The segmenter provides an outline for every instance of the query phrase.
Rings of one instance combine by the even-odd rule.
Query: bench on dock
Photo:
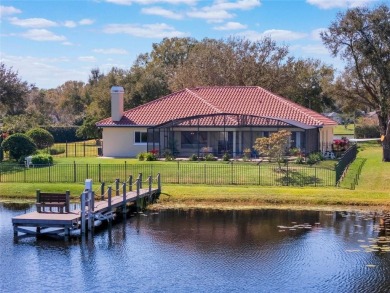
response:
[[[37,190],[36,193],[37,199],[36,206],[37,210],[39,213],[44,212],[46,207],[50,208],[51,212],[53,207],[56,207],[60,213],[63,213],[65,207],[65,212],[69,212],[70,193],[71,192],[67,191],[63,194],[59,193],[44,193],[39,191],[41,190]]]

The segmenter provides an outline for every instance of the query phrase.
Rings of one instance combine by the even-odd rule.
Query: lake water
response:
[[[390,292],[390,253],[386,247],[378,248],[376,222],[370,215],[334,212],[265,210],[255,211],[165,211],[134,216],[96,233],[93,238],[85,239],[76,238],[66,242],[62,240],[27,238],[14,241],[11,218],[30,210],[30,208],[0,204],[0,292],[215,292]]]

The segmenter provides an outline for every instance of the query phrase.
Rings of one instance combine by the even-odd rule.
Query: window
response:
[[[147,132],[135,132],[135,143],[147,143]]]
[[[184,131],[182,132],[181,133],[181,147],[184,148],[192,148],[203,147],[207,146],[207,132],[200,131],[198,132],[194,131],[192,132],[188,131]]]

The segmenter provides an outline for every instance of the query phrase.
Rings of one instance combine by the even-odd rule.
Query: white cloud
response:
[[[72,21],[68,20],[70,21],[65,21],[63,25],[66,27],[71,28],[73,28],[77,26],[77,23],[74,21]]]
[[[300,39],[304,38],[308,35],[307,34],[298,32],[295,32],[287,30],[283,30],[271,29],[272,30],[267,30],[263,32],[251,31],[245,31],[241,33],[238,34],[252,40],[257,40],[261,39],[265,37],[270,37],[272,40],[277,41],[291,41]]]
[[[247,25],[244,25],[238,22],[227,22],[225,25],[214,27],[215,30],[238,30],[247,28]]]
[[[0,17],[7,15],[17,14],[22,12],[22,11],[12,6],[4,6],[0,5]]]
[[[67,37],[56,35],[52,32],[48,30],[44,29],[31,29],[20,35],[22,36],[22,37],[33,40],[38,41],[65,41]]]
[[[62,42],[62,45],[69,46],[73,46],[74,44],[68,41],[64,41],[66,42]]]
[[[73,67],[70,69],[62,66],[65,64],[69,64],[70,60],[66,57],[48,58],[40,58],[29,56],[15,56],[2,54],[1,61],[5,63],[8,67],[12,67],[17,70],[21,78],[21,79],[34,84],[40,88],[45,89],[54,88],[70,80],[87,80],[90,72],[90,68],[85,70],[77,67]]]
[[[325,28],[319,28],[317,29],[316,29],[311,32],[311,36],[313,40],[316,40],[321,41],[322,39],[320,35],[321,32],[324,32],[328,30]]]
[[[203,7],[202,9],[198,10],[193,10],[187,13],[188,16],[194,18],[198,18],[207,20],[209,22],[222,22],[226,19],[229,19],[234,17],[235,15],[230,13],[225,10],[215,10],[209,7]]]
[[[222,1],[218,1],[211,7],[216,10],[232,10],[236,9],[243,10],[248,10],[252,9],[261,5],[260,1],[258,0],[240,0],[236,2],[230,2],[223,0]]]
[[[306,0],[306,2],[310,4],[318,7],[321,9],[343,8],[350,8],[368,5],[368,4],[373,3],[379,1],[377,0]]]
[[[317,45],[306,45],[301,47],[302,51],[305,53],[310,54],[321,55],[325,55],[329,56],[329,52],[325,46],[319,44]]]
[[[124,49],[110,48],[106,49],[94,49],[93,52],[102,54],[119,55],[124,55],[128,54],[128,51]]]
[[[96,58],[93,56],[81,56],[77,58],[79,59],[77,60],[84,62],[96,62]]]
[[[90,19],[83,19],[79,21],[78,24],[81,25],[90,25],[94,23],[94,20]]]
[[[148,38],[152,38],[175,37],[183,37],[187,35],[186,33],[175,30],[175,28],[164,23],[158,23],[156,24],[147,24],[143,25],[135,24],[112,24],[105,27],[103,31],[110,34],[128,34],[134,36]]]
[[[135,3],[143,5],[147,5],[159,3],[163,3],[177,5],[182,4],[189,5],[193,5],[197,3],[199,1],[197,0],[106,0],[106,2],[121,5],[130,5],[134,3]]]
[[[154,15],[161,16],[166,18],[175,19],[182,19],[183,17],[183,15],[179,13],[173,12],[175,11],[165,9],[160,7],[155,6],[153,7],[144,8],[140,11],[144,14]]]
[[[37,28],[54,27],[58,25],[57,23],[43,18],[34,18],[20,19],[16,17],[13,17],[9,19],[9,20],[12,25],[14,25],[22,27],[33,28]]]

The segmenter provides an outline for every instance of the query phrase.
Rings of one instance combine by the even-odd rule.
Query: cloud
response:
[[[47,58],[40,58],[29,56],[17,56],[2,54],[2,60],[7,66],[15,68],[20,75],[21,79],[34,84],[40,88],[44,89],[55,88],[59,85],[71,80],[85,80],[88,78],[91,68],[83,70],[80,68],[73,66],[69,69],[61,65],[69,64],[71,60],[67,57]]]
[[[186,33],[175,30],[175,28],[164,23],[159,23],[155,24],[146,24],[142,25],[136,24],[114,24],[108,25],[104,28],[103,32],[110,34],[128,34],[134,36],[148,38],[152,38],[175,37],[183,37],[187,35]]]
[[[7,15],[17,14],[22,12],[22,11],[12,6],[4,6],[0,5],[0,17]]]
[[[318,7],[321,9],[343,8],[352,8],[361,6],[365,6],[371,3],[377,2],[379,0],[306,0],[306,2],[310,4]]]
[[[144,14],[154,15],[161,16],[166,18],[175,19],[182,19],[183,17],[183,15],[179,13],[173,12],[175,11],[165,9],[160,7],[154,6],[156,7],[152,7],[144,8],[140,11]]]
[[[128,6],[133,4],[134,3],[142,5],[147,5],[159,3],[163,3],[177,5],[183,4],[188,5],[193,5],[197,3],[199,1],[197,0],[106,0],[106,2],[121,5],[126,5]]]
[[[305,53],[310,54],[321,55],[325,55],[329,56],[329,52],[325,46],[319,44],[317,45],[306,45],[301,47],[301,50]]]
[[[96,58],[93,56],[81,56],[77,58],[79,59],[77,60],[84,62],[96,62]]]
[[[94,23],[94,20],[88,19],[82,19],[77,23],[80,25],[90,25]]]
[[[311,32],[311,36],[313,40],[316,40],[321,41],[322,39],[320,35],[321,32],[324,32],[328,30],[325,28],[319,28],[317,29],[316,29]]]
[[[198,10],[193,10],[189,12],[187,12],[187,16],[194,18],[198,18],[203,19],[209,22],[222,22],[226,19],[229,19],[234,17],[235,15],[230,13],[225,10],[215,10],[209,7],[203,7],[202,9]]]
[[[245,31],[241,33],[237,34],[243,36],[251,40],[257,40],[261,39],[265,37],[270,37],[272,40],[277,41],[291,41],[300,39],[304,38],[308,35],[307,34],[298,32],[295,32],[287,30],[283,30],[271,29],[272,30],[267,30],[263,32],[251,31]]]
[[[222,0],[224,1],[218,1],[212,6],[211,7],[216,10],[236,10],[234,9],[243,10],[248,10],[252,9],[261,5],[260,1],[258,0],[240,0],[236,2],[230,2],[226,1]]]
[[[110,48],[106,49],[94,49],[93,52],[101,54],[119,55],[124,55],[128,54],[128,51],[124,49]]]
[[[71,28],[73,28],[77,26],[77,23],[74,21],[72,21],[68,20],[70,21],[65,21],[63,25],[66,27]]]
[[[225,25],[214,27],[215,30],[238,30],[247,28],[247,25],[244,25],[238,22],[227,22]]]
[[[34,18],[20,19],[16,17],[13,17],[9,19],[9,20],[12,25],[23,27],[32,28],[37,28],[54,27],[59,25],[55,22],[42,18]]]
[[[32,29],[20,35],[22,36],[22,37],[33,40],[38,41],[65,41],[67,37],[56,35],[52,32],[48,30],[44,29]]]

